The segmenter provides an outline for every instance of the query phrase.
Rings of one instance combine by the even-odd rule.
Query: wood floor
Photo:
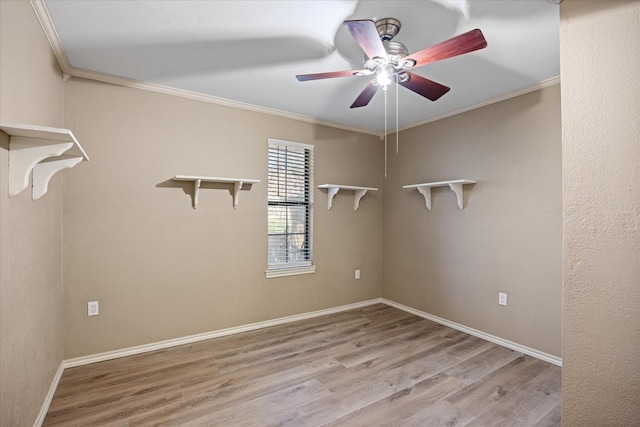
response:
[[[517,426],[560,426],[561,368],[382,304],[377,305],[235,335],[65,370],[45,420],[45,426],[264,426]]]

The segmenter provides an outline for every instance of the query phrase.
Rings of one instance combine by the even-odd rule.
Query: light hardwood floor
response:
[[[44,422],[45,426],[254,426],[505,426],[560,426],[560,398],[561,368],[382,304],[363,308],[235,335],[65,370]]]

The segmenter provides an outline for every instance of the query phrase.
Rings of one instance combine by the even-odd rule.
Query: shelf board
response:
[[[328,189],[328,210],[330,210],[332,206],[333,199],[339,190],[351,190],[355,191],[354,200],[354,211],[358,211],[360,199],[365,195],[367,191],[377,191],[377,188],[346,185],[336,184],[322,184],[317,187],[323,189]]]
[[[255,179],[220,177],[201,176],[185,175],[177,175],[172,178],[175,181],[190,181],[194,182],[193,208],[196,209],[198,204],[198,196],[200,187],[202,182],[221,183],[228,183],[234,185],[233,200],[233,205],[234,209],[237,209],[240,190],[245,183],[249,185],[260,182],[260,180]]]
[[[430,210],[432,205],[431,200],[431,188],[436,187],[444,187],[449,186],[456,195],[459,209],[463,209],[464,205],[463,192],[463,185],[468,184],[475,184],[476,181],[464,179],[453,180],[406,185],[402,187],[405,189],[410,189],[415,188],[424,196],[427,209]]]
[[[88,156],[70,130],[50,127],[21,124],[0,124],[0,129],[9,135],[9,196],[15,196],[29,186],[29,178],[32,171],[34,175],[32,195],[32,199],[36,200],[46,194],[49,181],[54,174],[63,169],[72,167],[79,162],[89,160]]]

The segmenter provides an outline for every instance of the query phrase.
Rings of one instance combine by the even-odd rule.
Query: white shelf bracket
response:
[[[69,157],[56,160],[46,161],[36,164],[33,170],[33,177],[32,200],[37,200],[48,192],[48,185],[50,180],[56,173],[64,169],[71,168],[82,161],[83,157]]]
[[[199,191],[201,184],[201,180],[199,179],[195,179],[194,182],[194,187],[193,204],[193,208],[196,209],[197,209],[198,201]]]
[[[237,209],[238,205],[239,195],[241,189],[243,185],[243,181],[238,181],[234,183],[233,206],[234,210]]]
[[[449,186],[454,193],[456,194],[458,206],[460,209],[464,209],[463,190],[463,184],[461,183],[449,183]]]
[[[329,187],[328,190],[328,210],[330,210],[332,206],[332,203],[333,199],[338,192],[340,188],[338,187]]]
[[[368,189],[358,189],[360,190],[355,190],[354,205],[354,211],[357,211],[359,207],[360,199],[366,194],[367,190]]]
[[[10,124],[0,123],[0,130],[9,136],[9,166],[8,177],[9,196],[16,196],[29,186],[29,179],[33,171],[33,180],[32,199],[36,200],[46,194],[51,177],[60,170],[72,167],[83,160],[89,160],[89,158],[70,130],[42,126],[23,124]]]
[[[9,196],[15,196],[29,186],[29,176],[36,165],[44,159],[61,155],[72,147],[74,143],[70,142],[42,145],[36,145],[32,142],[33,138],[13,136],[10,141],[9,162]]]
[[[426,209],[431,210],[432,203],[431,192],[431,187],[426,187],[422,186],[424,187],[417,187],[417,189],[424,197],[426,205]]]

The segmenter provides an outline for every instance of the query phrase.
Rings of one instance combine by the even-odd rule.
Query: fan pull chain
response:
[[[384,168],[385,180],[387,177],[387,161],[388,157],[387,140],[387,86],[383,86],[384,98],[384,120],[385,124],[384,129],[384,140],[385,160],[385,164]]]
[[[395,80],[396,84],[396,154],[400,153],[399,152],[399,134],[398,136],[399,130],[398,132],[399,125],[398,112],[399,108],[398,95],[398,77],[397,75]]]

